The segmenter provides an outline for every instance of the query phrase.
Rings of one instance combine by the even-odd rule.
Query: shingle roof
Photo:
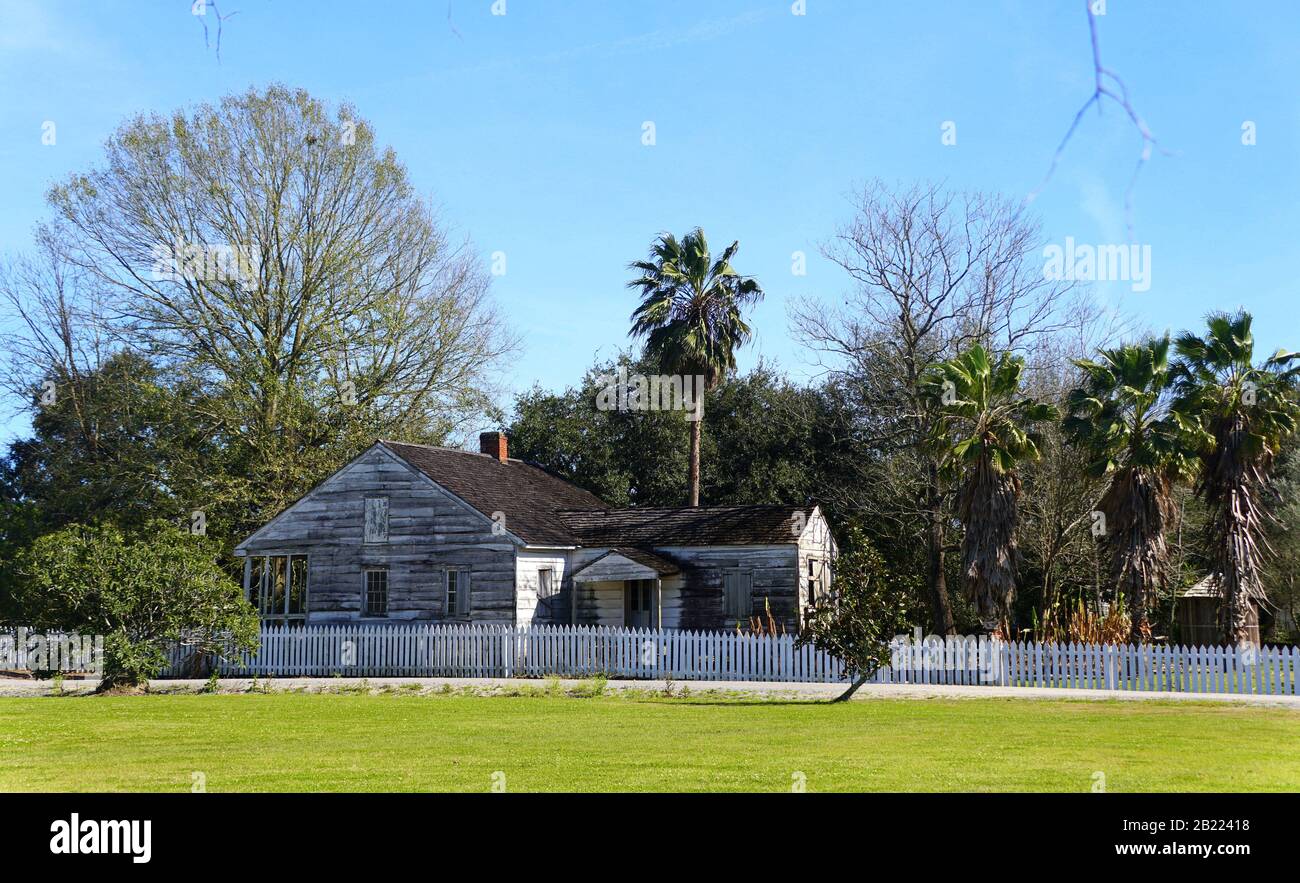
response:
[[[724,507],[570,510],[559,512],[560,519],[584,546],[633,547],[767,544],[793,544],[812,513],[813,506],[757,505]]]
[[[490,517],[497,512],[505,513],[505,529],[529,544],[616,548],[629,557],[638,552],[648,558],[639,562],[656,569],[669,564],[646,551],[657,546],[792,544],[798,541],[798,532],[812,515],[813,506],[766,505],[723,507],[610,509],[599,497],[537,467],[512,458],[504,464],[492,456],[460,450],[382,440],[384,446],[481,513]]]
[[[649,568],[662,575],[672,575],[680,572],[679,566],[675,563],[645,550],[629,547],[620,547],[611,550],[610,554],[616,554]]]
[[[492,456],[460,450],[382,440],[384,446],[481,513],[491,517],[494,512],[504,512],[506,530],[528,543],[543,545],[575,545],[576,536],[555,515],[559,509],[602,507],[606,505],[600,498],[539,468],[515,459],[502,463]]]

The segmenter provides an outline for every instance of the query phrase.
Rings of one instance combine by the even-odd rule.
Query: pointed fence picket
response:
[[[798,646],[794,636],[743,635],[735,632],[676,631],[585,626],[410,623],[392,624],[263,625],[257,653],[232,653],[216,661],[222,676],[488,677],[605,676],[610,678],[840,683],[847,680],[843,662],[811,645]],[[1247,647],[1011,642],[987,644],[976,652],[974,639],[952,638],[930,642],[903,642],[894,648],[892,664],[877,671],[873,683],[1001,686],[1283,695],[1300,695],[1300,648],[1292,646]],[[164,676],[188,676],[194,669],[187,649],[176,647]]]

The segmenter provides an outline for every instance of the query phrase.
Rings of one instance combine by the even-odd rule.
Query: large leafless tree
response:
[[[466,243],[455,241],[427,202],[418,195],[392,150],[379,146],[370,126],[348,105],[332,110],[306,93],[273,86],[168,115],[145,114],[127,121],[107,140],[103,163],[52,188],[49,198],[55,213],[50,241],[60,243],[60,259],[103,295],[108,323],[120,341],[207,385],[219,427],[244,447],[259,510],[280,508],[365,440],[381,434],[435,439],[469,429],[491,409],[501,361],[514,344],[490,297],[488,277]]]
[[[1039,228],[1020,203],[984,193],[955,193],[933,183],[894,189],[878,181],[868,184],[855,196],[853,216],[824,247],[824,254],[846,271],[853,285],[838,305],[812,299],[796,306],[792,318],[797,335],[823,358],[822,364],[855,392],[859,413],[857,432],[869,455],[860,463],[861,475],[844,504],[871,521],[879,519],[920,525],[926,560],[928,594],[935,633],[952,634],[955,625],[944,568],[952,529],[951,489],[940,475],[938,455],[926,444],[937,416],[932,401],[919,388],[926,369],[974,344],[1027,355],[1039,339],[1071,329],[1097,315],[1072,282],[1045,278]],[[883,472],[899,492],[882,496],[874,491]]]

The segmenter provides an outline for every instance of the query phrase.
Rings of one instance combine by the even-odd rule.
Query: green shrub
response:
[[[103,688],[138,685],[159,672],[167,663],[167,650],[178,641],[195,651],[215,654],[257,649],[258,619],[239,586],[216,562],[220,553],[215,543],[157,520],[132,537],[113,527],[73,525],[39,538],[19,554],[16,566],[15,606],[32,626],[104,635]]]

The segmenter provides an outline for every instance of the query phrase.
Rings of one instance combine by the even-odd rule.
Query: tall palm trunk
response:
[[[700,462],[702,438],[702,412],[695,419],[690,421],[691,428],[690,434],[689,473],[689,493],[690,497],[689,506],[694,507],[700,506]]]
[[[1103,541],[1110,559],[1109,582],[1124,598],[1131,621],[1130,639],[1135,643],[1149,643],[1151,639],[1150,613],[1158,603],[1160,592],[1167,582],[1169,553],[1165,536],[1166,526],[1172,515],[1172,487],[1167,477],[1147,469],[1127,468],[1118,472],[1099,505],[1110,526]]]
[[[1017,523],[1016,502],[1020,488],[1018,477],[1012,473],[996,471],[988,457],[983,455],[975,465],[963,491],[960,514],[965,527],[962,546],[962,565],[967,594],[976,606],[983,633],[990,635],[1000,632],[1003,624],[1009,618],[1011,602],[1014,596],[1018,549],[1015,536]]]
[[[1251,640],[1253,636],[1249,626],[1253,598],[1262,594],[1257,573],[1258,565],[1254,563],[1254,539],[1241,521],[1234,519],[1228,526],[1223,569],[1219,582],[1221,595],[1220,612],[1220,625],[1223,641],[1229,644],[1242,644]]]
[[[1264,521],[1268,517],[1260,503],[1260,491],[1267,483],[1260,467],[1240,452],[1246,442],[1247,429],[1243,417],[1238,413],[1218,428],[1216,447],[1218,454],[1210,467],[1212,473],[1203,480],[1209,484],[1206,496],[1212,513],[1208,528],[1211,547],[1214,551],[1213,570],[1217,573],[1220,596],[1220,626],[1224,643],[1240,644],[1252,639],[1249,623],[1252,606],[1265,598],[1261,576],[1263,562],[1258,538],[1262,538]]]

